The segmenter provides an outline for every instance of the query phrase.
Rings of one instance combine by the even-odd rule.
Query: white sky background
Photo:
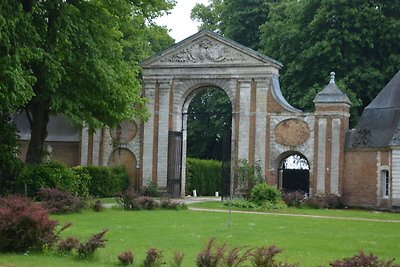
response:
[[[158,25],[165,26],[171,30],[169,33],[171,37],[175,39],[175,42],[178,42],[198,32],[198,28],[199,24],[191,20],[190,15],[192,9],[196,3],[201,3],[208,6],[208,0],[177,0],[177,4],[176,4],[174,9],[167,15],[157,19],[156,22]]]

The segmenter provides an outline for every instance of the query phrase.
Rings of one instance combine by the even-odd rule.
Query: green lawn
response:
[[[216,237],[219,245],[226,241],[229,247],[238,246],[258,246],[274,244],[284,250],[280,258],[292,263],[299,262],[303,266],[328,266],[329,261],[336,259],[354,255],[361,249],[378,255],[383,258],[395,257],[400,260],[400,223],[394,222],[358,221],[301,217],[294,217],[257,214],[241,214],[233,213],[231,219],[232,223],[229,228],[229,213],[194,211],[125,211],[114,209],[108,209],[102,212],[87,211],[78,214],[51,216],[61,222],[72,222],[73,226],[64,232],[64,236],[73,235],[82,238],[86,237],[105,228],[110,229],[106,236],[108,240],[106,247],[98,250],[95,258],[86,262],[78,260],[71,256],[60,256],[50,252],[45,255],[37,255],[30,253],[26,255],[6,254],[0,254],[0,266],[58,266],[117,266],[116,256],[121,252],[128,249],[132,250],[140,262],[147,249],[153,247],[163,250],[168,264],[174,250],[185,252],[184,266],[194,266],[194,258],[210,238]],[[400,219],[400,214],[391,214],[373,213],[376,219]],[[335,211],[314,211],[323,215],[336,214]],[[345,216],[347,212],[354,218],[353,211],[344,211]]]

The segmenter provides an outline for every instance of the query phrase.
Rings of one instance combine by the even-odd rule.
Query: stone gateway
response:
[[[335,85],[335,74],[331,73],[326,85],[314,98],[315,112],[304,112],[291,106],[282,95],[279,82],[279,71],[283,64],[279,62],[210,31],[202,31],[142,62],[143,95],[149,99],[148,107],[152,117],[145,123],[130,121],[122,123],[115,129],[101,129],[92,134],[85,129],[79,130],[79,165],[123,164],[129,169],[132,185],[138,188],[153,182],[175,196],[183,196],[185,191],[187,136],[187,113],[190,102],[202,88],[212,87],[222,89],[229,98],[232,106],[231,156],[231,176],[229,191],[234,194],[237,187],[237,182],[233,170],[241,159],[260,165],[268,183],[283,189],[303,189],[311,195],[319,193],[340,194],[348,205],[375,207],[389,207],[400,206],[400,73],[396,75],[369,106],[365,110],[356,128],[349,131],[349,109],[351,104],[347,96]],[[298,182],[289,167],[291,161],[299,161],[304,167],[299,175],[304,182]]]

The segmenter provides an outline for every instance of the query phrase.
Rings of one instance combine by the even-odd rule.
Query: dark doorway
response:
[[[282,191],[287,192],[301,191],[307,194],[309,193],[309,171],[310,167],[308,162],[306,158],[300,154],[291,154],[282,160],[280,167],[279,178],[279,187]]]

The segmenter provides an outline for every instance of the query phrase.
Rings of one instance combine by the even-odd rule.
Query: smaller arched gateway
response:
[[[310,165],[308,161],[304,156],[299,153],[291,152],[290,154],[285,156],[281,161],[279,169],[278,183],[278,187],[281,191],[286,192],[293,192],[297,191],[302,192],[305,194],[309,194],[310,184],[310,177],[309,173],[310,169]]]

